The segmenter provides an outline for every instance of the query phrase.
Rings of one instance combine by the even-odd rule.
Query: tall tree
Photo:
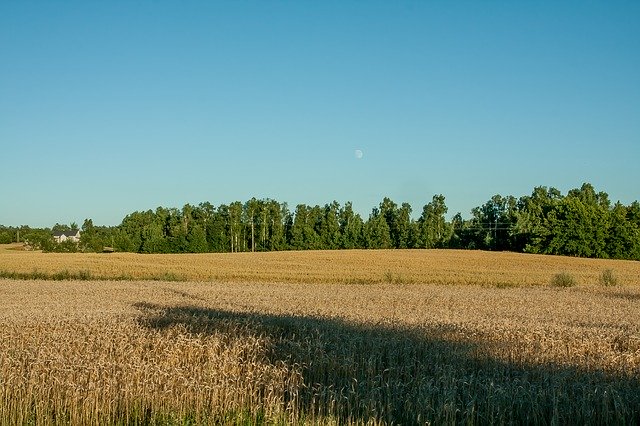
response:
[[[579,190],[572,190],[549,214],[549,224],[552,237],[544,253],[588,257],[607,257],[606,244],[609,217],[608,210],[608,197],[604,193],[596,194],[590,184],[586,184]]]
[[[207,238],[210,249],[215,252],[228,252],[232,251],[229,220],[229,209],[227,205],[221,204],[212,215],[212,219],[207,224]]]
[[[448,209],[445,203],[445,197],[441,194],[432,196],[432,201],[424,206],[422,214],[418,220],[418,233],[417,246],[421,248],[428,248],[445,247],[450,237],[450,233],[449,228],[446,222],[445,215]]]
[[[250,228],[250,236],[251,240],[250,244],[252,252],[255,252],[255,226],[256,218],[259,214],[261,206],[259,201],[254,197],[245,203],[244,208],[244,213],[245,221]]]
[[[364,239],[366,248],[377,249],[385,249],[392,248],[393,244],[389,227],[385,217],[378,208],[373,208],[372,212],[364,226]]]
[[[143,238],[142,253],[164,253],[169,252],[169,248],[167,246],[167,241],[165,238],[161,224],[157,222],[153,222],[143,227]]]
[[[333,202],[324,206],[320,223],[319,231],[321,248],[324,249],[331,250],[338,249],[340,246],[341,236],[339,218],[340,204],[336,201]]]
[[[389,247],[397,247],[401,238],[400,233],[399,227],[398,212],[398,208],[397,204],[387,197],[384,197],[382,201],[379,205],[379,215],[383,218],[387,225],[388,230],[391,241]]]
[[[394,240],[393,242],[395,247],[400,249],[411,248],[413,247],[414,243],[413,229],[411,217],[412,209],[409,203],[403,202],[400,207],[396,211],[394,215]]]
[[[475,231],[475,236],[476,244],[481,248],[493,250],[507,250],[511,248],[510,234],[514,219],[516,201],[514,197],[510,196],[504,197],[497,194],[484,204],[472,210],[473,217],[472,224]]]
[[[97,230],[93,223],[92,219],[85,219],[82,227],[82,231],[80,235],[80,245],[82,250],[86,251],[97,252],[102,251],[104,245],[99,238]]]
[[[302,250],[309,249],[309,236],[316,231],[313,230],[313,224],[310,217],[310,208],[304,204],[298,204],[296,207],[290,234],[290,247],[295,250]]]
[[[516,248],[526,252],[535,253],[543,253],[548,246],[552,236],[549,221],[549,213],[553,211],[563,198],[559,190],[555,188],[540,187],[536,187],[530,196],[523,196],[518,200],[515,216],[515,223],[512,227]]]
[[[283,250],[286,246],[286,223],[290,214],[286,203],[281,204],[274,200],[267,200],[266,205],[268,213],[267,221],[269,227],[267,244],[266,248],[269,250]]]
[[[241,242],[242,231],[243,225],[242,221],[243,207],[241,202],[237,201],[230,204],[228,208],[228,220],[229,232],[231,247],[231,252],[237,252],[243,249]]]
[[[627,219],[628,208],[618,202],[614,206],[610,213],[609,229],[606,240],[607,255],[611,258],[622,259],[640,259],[640,232],[636,224]]]
[[[195,224],[190,227],[187,237],[187,252],[192,253],[203,253],[208,251],[208,248],[205,230],[199,224]]]
[[[340,248],[346,249],[363,248],[362,239],[362,233],[364,224],[360,215],[354,212],[351,202],[347,202],[339,211],[339,222],[341,239]]]

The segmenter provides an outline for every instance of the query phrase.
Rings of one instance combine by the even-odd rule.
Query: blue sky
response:
[[[626,204],[640,198],[640,1],[545,1],[404,2],[344,1],[131,2],[13,1],[0,1],[0,224],[44,226],[92,218],[95,224],[116,225],[132,211],[210,202],[216,204],[266,197],[294,205],[352,201],[364,218],[385,197],[412,204],[416,218],[434,194],[443,193],[451,216],[459,211],[464,216],[495,194],[519,196],[529,194],[535,186],[554,186],[563,192],[587,182]]]

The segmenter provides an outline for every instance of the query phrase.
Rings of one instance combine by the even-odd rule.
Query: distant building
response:
[[[56,243],[60,243],[65,241],[70,240],[74,242],[79,242],[80,240],[80,231],[78,230],[72,230],[68,231],[64,231],[54,232],[53,234],[54,240]]]

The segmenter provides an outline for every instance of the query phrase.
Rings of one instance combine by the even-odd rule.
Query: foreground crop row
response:
[[[637,423],[640,419],[640,291],[637,287],[501,288],[479,286],[270,284],[155,282],[56,282],[0,280],[0,418],[3,423],[131,424],[272,422],[331,423],[528,423],[537,424],[562,423]]]

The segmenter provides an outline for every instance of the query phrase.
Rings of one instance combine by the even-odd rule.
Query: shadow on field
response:
[[[300,370],[304,383],[297,391],[297,407],[300,418],[312,420],[328,416],[341,424],[350,422],[363,423],[374,421],[401,424],[454,424],[458,423],[477,424],[512,423],[525,424],[640,424],[640,372],[636,371],[624,376],[611,376],[602,371],[586,371],[559,365],[535,365],[504,361],[488,355],[497,351],[478,337],[466,336],[463,330],[448,326],[412,328],[386,324],[357,324],[334,318],[271,315],[251,312],[243,313],[192,306],[166,306],[137,302],[139,324],[153,330],[162,330],[178,326],[197,336],[218,335],[232,341],[250,336],[267,342],[264,359],[268,363],[284,363]],[[283,395],[284,400],[291,400],[292,395]]]

